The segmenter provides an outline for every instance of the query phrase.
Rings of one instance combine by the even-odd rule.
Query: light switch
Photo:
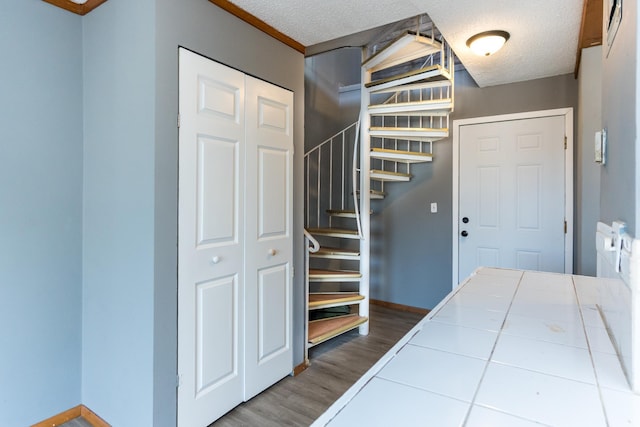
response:
[[[430,206],[430,209],[431,213],[437,213],[437,211],[438,207],[436,202],[432,202]]]

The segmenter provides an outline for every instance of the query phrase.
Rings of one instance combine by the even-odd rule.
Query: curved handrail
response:
[[[357,175],[358,171],[357,167],[358,149],[358,145],[360,132],[360,128],[361,118],[360,116],[356,127],[356,132],[354,144],[352,169],[353,189],[354,208],[359,238],[363,240],[363,235],[362,231],[358,200],[357,193],[357,185],[358,179]],[[361,194],[361,197],[365,197],[365,195]],[[361,117],[363,112],[361,111]]]
[[[305,229],[303,229],[303,230],[305,237],[311,244],[308,248],[308,252],[314,253],[318,252],[320,249],[320,245],[318,241]]]

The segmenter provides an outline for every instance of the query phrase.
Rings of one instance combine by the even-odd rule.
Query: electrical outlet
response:
[[[438,209],[437,203],[436,202],[432,202],[430,206],[430,209],[431,213],[437,213]]]

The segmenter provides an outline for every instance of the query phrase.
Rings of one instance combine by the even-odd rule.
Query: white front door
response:
[[[244,74],[180,48],[179,109],[180,113],[179,146],[178,329],[178,371],[180,384],[178,390],[178,426],[206,426],[243,400],[243,384],[244,276],[243,272],[244,212],[243,189],[245,185],[243,171],[245,143],[244,116]]]
[[[565,203],[573,203],[565,198],[565,115],[462,125],[459,129],[459,145],[458,256],[458,279],[463,280],[479,266],[490,266],[556,272],[565,272]]]
[[[293,367],[292,334],[292,290],[291,286],[292,264],[292,240],[293,130],[293,93],[260,80],[246,76],[246,210],[256,215],[247,215],[246,225],[245,272],[246,291],[245,314],[245,369],[246,375],[244,397],[247,400],[289,374]]]

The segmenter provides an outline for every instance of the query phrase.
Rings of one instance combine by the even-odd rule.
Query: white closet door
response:
[[[179,133],[179,214],[178,273],[178,372],[180,380],[178,391],[178,425],[199,427],[208,425],[243,400],[243,303],[244,295],[243,250],[244,234],[243,230],[244,146],[244,74],[180,48],[180,66],[179,107],[181,122]]]
[[[246,81],[246,217],[245,276],[246,284],[245,307],[245,400],[252,397],[290,373],[293,367],[291,322],[292,314],[292,291],[291,286],[292,264],[292,222],[293,96],[292,92],[247,76]]]

